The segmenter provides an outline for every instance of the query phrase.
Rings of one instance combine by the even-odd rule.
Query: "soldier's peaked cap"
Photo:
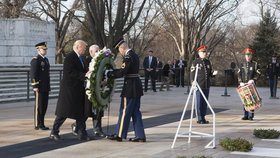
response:
[[[42,48],[40,49],[46,49],[47,47],[47,42],[42,42],[37,44],[34,46],[38,49]]]
[[[206,51],[206,50],[208,47],[204,45],[202,45],[195,50],[200,51]]]
[[[113,48],[118,49],[121,44],[125,42],[124,39],[125,38],[120,38],[119,40],[114,43]]]
[[[246,54],[253,54],[255,52],[252,50],[253,49],[247,48],[243,50],[243,53]]]

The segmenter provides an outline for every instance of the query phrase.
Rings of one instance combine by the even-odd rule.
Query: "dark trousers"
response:
[[[134,128],[135,136],[138,138],[145,138],[144,125],[143,127],[142,115],[140,109],[140,101],[141,97],[134,98],[130,98],[122,97],[121,99],[121,103],[119,111],[119,115],[117,129],[117,133],[119,137],[126,139],[129,127],[131,116],[132,118]]]
[[[176,72],[177,72],[176,75],[176,85],[178,88],[181,84],[182,87],[184,87],[184,69],[177,69]]]
[[[243,108],[244,112],[244,117],[249,118],[254,118],[254,110],[251,112],[246,111],[245,108]]]
[[[270,93],[271,98],[272,97],[276,97],[277,87],[277,80],[278,76],[272,76],[274,77],[270,77],[269,79]]]
[[[59,134],[60,128],[67,118],[65,117],[56,116],[55,120],[53,125],[52,134]],[[85,134],[85,128],[86,130],[85,121],[87,119],[81,118],[83,119],[77,119],[76,121],[76,125],[77,133],[80,135]]]
[[[196,91],[197,104],[196,108],[197,108],[198,121],[205,121],[205,116],[207,112],[207,104],[205,100],[199,90]],[[206,98],[207,100],[209,96],[209,89],[202,89],[202,91],[204,94]]]
[[[38,97],[38,99],[36,97],[37,97],[36,94],[37,92],[34,92],[35,97],[34,116],[34,120],[36,120],[34,124],[35,126],[35,127],[44,125],[44,120],[48,105],[49,93],[50,92],[38,92]],[[36,104],[36,101],[37,99],[38,101]]]
[[[155,78],[156,74],[154,70],[150,71],[145,71],[145,91],[147,91],[148,87],[148,82],[149,78],[151,78],[152,88],[155,92],[156,91],[155,80]]]
[[[93,120],[93,130],[96,131],[102,131],[100,132],[104,131],[102,129],[102,118],[104,115],[104,111],[102,110],[96,110],[96,114],[95,112],[94,116],[92,120]]]

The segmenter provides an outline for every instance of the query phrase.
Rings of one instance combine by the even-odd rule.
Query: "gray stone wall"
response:
[[[48,52],[47,56],[51,64],[55,64],[55,27],[54,23],[51,23],[29,19],[0,19],[0,64],[7,64],[11,65],[16,64],[14,65],[21,64],[29,64],[32,58],[37,55],[37,50],[36,52],[35,44],[45,41],[48,43]]]

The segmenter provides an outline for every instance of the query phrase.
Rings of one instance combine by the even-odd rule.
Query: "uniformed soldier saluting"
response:
[[[48,105],[48,101],[50,88],[50,80],[49,69],[50,67],[48,59],[44,56],[47,54],[47,44],[46,42],[42,42],[35,45],[36,49],[37,49],[38,55],[31,60],[31,64],[30,71],[31,82],[35,96],[34,118],[34,125],[36,130],[40,129],[43,130],[49,130],[49,128],[45,126],[44,121],[44,120]]]
[[[270,99],[280,99],[276,96],[277,88],[278,77],[280,74],[280,65],[278,61],[277,60],[277,54],[273,54],[271,58],[271,61],[268,63],[266,71],[267,75],[269,79],[270,93]]]
[[[253,61],[252,58],[253,54],[253,50],[249,48],[246,48],[243,52],[245,56],[246,62],[241,64],[241,65],[238,71],[238,80],[240,84],[240,86],[244,86],[246,82],[248,84],[253,84],[257,80],[260,75],[260,70],[258,65],[257,62]],[[246,108],[243,108],[244,112],[244,117],[243,115],[242,120],[253,120],[254,116],[254,110],[253,112],[249,112],[244,109]]]
[[[139,58],[137,54],[132,50],[128,46],[123,38],[114,44],[114,48],[118,49],[121,54],[124,58],[122,68],[120,69],[115,69],[111,71],[106,70],[104,75],[110,78],[117,78],[124,77],[124,82],[121,94],[121,102],[117,127],[117,134],[108,137],[108,139],[119,141],[127,138],[128,129],[129,129],[130,120],[132,117],[135,133],[135,138],[130,138],[129,141],[136,142],[145,142],[146,140],[143,123],[142,119],[142,115],[140,109],[140,104],[141,96],[143,96],[143,90],[142,85],[139,74]]]
[[[212,66],[209,60],[205,58],[207,57],[206,49],[208,47],[203,45],[198,48],[197,49],[199,57],[192,62],[191,71],[191,80],[193,81],[195,76],[196,68],[197,64],[198,66],[198,71],[197,78],[197,82],[205,96],[208,100],[210,85],[210,77],[214,77],[218,72],[216,71],[212,71]],[[197,123],[202,124],[207,124],[210,122],[206,120],[205,117],[207,110],[207,104],[205,100],[199,90],[196,91],[197,103],[197,108],[196,106],[197,111],[198,119]]]

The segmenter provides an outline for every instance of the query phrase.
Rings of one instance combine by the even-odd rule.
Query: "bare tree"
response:
[[[0,17],[3,18],[18,18],[20,15],[23,8],[27,1],[28,0],[1,0],[0,3]]]
[[[71,6],[71,7],[64,6],[66,5],[62,3],[62,0],[32,0],[34,1],[29,1],[29,5],[26,8],[25,12],[25,16],[55,23],[56,39],[56,63],[62,63],[63,57],[64,52],[63,51],[66,45],[74,39],[72,38],[65,38],[69,30],[69,26],[73,23],[73,19],[78,18],[75,14],[75,12],[81,9],[82,5],[81,1],[79,0],[74,0]],[[74,32],[74,35],[78,33],[79,29]]]
[[[119,0],[115,1],[111,0],[84,0],[87,16],[89,20],[89,29],[93,36],[95,42],[102,47],[106,46],[111,47],[115,41],[127,33],[135,24],[140,16],[146,2],[146,0],[141,1],[133,0]],[[132,11],[135,14],[131,14]]]

